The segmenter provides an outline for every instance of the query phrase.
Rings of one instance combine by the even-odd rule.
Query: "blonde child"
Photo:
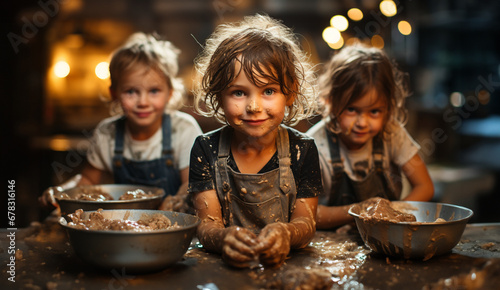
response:
[[[164,188],[167,197],[179,193],[185,196],[188,180],[189,153],[194,140],[202,131],[194,118],[188,114],[178,111],[181,105],[184,88],[181,80],[177,76],[178,68],[177,57],[180,51],[168,41],[164,41],[153,35],[141,33],[134,33],[125,44],[114,52],[110,64],[110,74],[111,84],[109,89],[117,115],[101,121],[95,129],[87,157],[87,161],[81,173],[59,187],[52,187],[45,191],[39,201],[44,205],[57,205],[53,197],[54,191],[69,188],[76,185],[101,184],[112,180],[119,184],[136,184],[153,186]]]
[[[399,71],[382,50],[376,48],[359,45],[353,45],[344,48],[332,57],[320,79],[320,94],[325,104],[325,117],[306,133],[314,138],[319,150],[324,192],[319,199],[317,229],[331,228],[350,223],[354,220],[348,214],[348,209],[353,203],[362,202],[373,197],[379,197],[395,200],[401,199],[401,170],[405,175],[413,188],[405,200],[428,201],[433,197],[434,189],[425,164],[418,153],[419,147],[404,128],[407,113],[404,107],[404,100],[408,94],[405,74]]]
[[[195,108],[207,116],[214,116],[226,126],[197,138],[191,152],[189,180],[189,191],[193,198],[194,207],[202,222],[198,228],[198,238],[206,250],[222,254],[222,258],[229,264],[236,267],[247,267],[259,261],[265,265],[281,265],[291,249],[303,248],[309,243],[315,232],[315,219],[317,204],[317,196],[322,190],[317,148],[312,139],[283,124],[293,124],[314,114],[316,106],[313,83],[314,75],[291,30],[276,20],[264,15],[248,16],[238,23],[220,25],[207,41],[204,51],[197,59],[196,66],[202,78],[195,92]]]

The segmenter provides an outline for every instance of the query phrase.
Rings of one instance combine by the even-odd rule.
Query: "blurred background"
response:
[[[1,104],[2,116],[1,153],[3,182],[16,180],[16,223],[19,228],[44,218],[48,213],[39,208],[37,198],[47,187],[60,183],[81,170],[92,131],[99,121],[109,116],[107,63],[111,52],[124,42],[135,31],[156,32],[172,42],[183,51],[180,56],[181,75],[188,90],[192,88],[193,60],[212,31],[220,23],[239,20],[246,15],[265,13],[282,21],[300,35],[300,40],[314,63],[321,65],[337,50],[348,43],[359,41],[382,48],[410,75],[412,95],[406,103],[411,116],[406,127],[422,147],[421,155],[428,164],[436,189],[435,200],[466,206],[476,211],[472,222],[499,222],[500,128],[500,2],[493,0],[425,0],[419,1],[339,0],[49,0],[29,1],[22,0],[2,2]],[[212,120],[196,115],[190,106],[192,95],[188,93],[184,110],[196,118],[205,132],[221,126]],[[296,128],[304,132],[320,119],[316,118],[299,124]],[[6,189],[1,202],[8,201]],[[5,216],[1,227],[7,227]]]

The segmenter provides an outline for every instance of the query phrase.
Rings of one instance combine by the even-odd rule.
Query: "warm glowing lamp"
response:
[[[325,42],[330,43],[337,43],[341,37],[341,35],[338,29],[335,28],[330,26],[330,27],[325,28],[323,31],[322,36]]]
[[[391,0],[385,0],[381,2],[379,6],[381,11],[385,16],[390,17],[394,16],[397,12],[397,8],[395,3]]]
[[[56,63],[54,67],[54,72],[56,76],[60,78],[64,78],[68,75],[70,71],[70,67],[68,63],[64,61],[60,61]]]
[[[356,8],[352,8],[348,10],[347,14],[350,19],[354,21],[361,21],[359,20],[363,19],[363,13],[360,9]]]
[[[412,30],[412,28],[409,22],[403,20],[398,23],[398,29],[400,33],[404,35],[408,35],[411,34]]]
[[[95,66],[95,73],[98,78],[103,80],[107,79],[110,75],[109,70],[109,63],[105,62],[101,62]]]
[[[343,39],[342,35],[336,43],[326,43],[328,44],[330,48],[335,49],[339,49],[343,47],[344,43],[344,37]]]
[[[332,17],[330,21],[331,26],[339,30],[340,31],[344,31],[348,28],[349,24],[347,18],[341,15],[336,15]]]

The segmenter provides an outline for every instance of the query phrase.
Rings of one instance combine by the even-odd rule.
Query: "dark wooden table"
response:
[[[159,272],[138,275],[130,273],[125,269],[97,270],[82,261],[75,255],[64,231],[56,222],[48,220],[42,223],[33,223],[31,227],[15,230],[15,248],[17,252],[14,282],[8,265],[12,256],[8,249],[11,244],[10,231],[4,228],[0,232],[0,252],[1,262],[0,289],[211,289],[249,289],[292,288],[291,280],[309,285],[313,283],[310,277],[324,278],[325,274],[333,289],[440,289],[434,284],[445,279],[449,281],[479,277],[487,277],[485,282],[475,280],[472,289],[491,289],[492,285],[500,286],[500,223],[490,224],[468,224],[461,240],[451,253],[433,258],[427,261],[390,259],[372,254],[363,244],[358,235],[354,232],[344,234],[324,231],[317,232],[313,242],[305,249],[292,252],[284,265],[276,269],[265,269],[258,265],[252,269],[234,269],[223,263],[218,255],[206,253],[195,239],[183,260],[173,266]],[[491,267],[485,275],[483,269],[489,263],[497,263],[496,269]]]

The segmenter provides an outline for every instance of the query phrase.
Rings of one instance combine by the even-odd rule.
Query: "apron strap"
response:
[[[289,137],[288,132],[286,128],[281,125],[278,130],[277,147],[279,161],[280,179],[280,187],[282,191],[286,194],[288,194],[292,188],[290,183],[290,174],[292,174],[291,169],[291,161],[289,149],[290,145],[289,144]]]
[[[277,147],[279,162],[279,176],[280,188],[284,194],[288,197],[288,212],[286,215],[289,221],[294,210],[297,196],[297,191],[295,181],[291,167],[290,144],[289,136],[287,128],[283,125],[281,125],[278,130]]]
[[[379,134],[373,138],[372,148],[373,152],[374,167],[377,172],[377,173],[381,173],[383,170],[383,164],[384,146],[382,138]]]
[[[386,193],[390,200],[398,200],[400,195],[396,189],[390,178],[384,170],[383,167],[384,143],[381,134],[379,134],[373,138],[373,152],[374,164],[375,170],[379,177],[382,181],[384,188],[389,189]]]
[[[116,131],[114,152],[113,160],[114,166],[118,167],[122,166],[122,160],[124,148],[125,123],[125,116],[123,116],[118,119],[117,120],[115,124]]]
[[[230,182],[227,170],[227,160],[229,156],[230,150],[230,143],[231,139],[230,137],[232,128],[228,126],[221,128],[221,133],[219,143],[218,154],[216,168],[216,181],[217,193],[219,200],[221,204],[221,208],[223,212],[224,222],[225,225],[228,225],[230,221],[230,210],[229,206],[230,204],[229,200],[230,196]]]
[[[173,165],[173,150],[171,142],[171,133],[172,129],[171,124],[171,118],[169,114],[165,114],[163,115],[162,124],[162,157],[165,158],[165,162],[167,166],[172,167]]]
[[[342,174],[344,171],[344,166],[341,158],[338,135],[325,128],[329,145],[332,165],[334,174],[332,177],[333,178],[338,181],[342,178]]]
[[[124,150],[124,145],[125,125],[125,115],[117,120],[115,126],[116,126],[116,130],[115,145],[114,152],[115,156],[118,155],[122,155]]]

